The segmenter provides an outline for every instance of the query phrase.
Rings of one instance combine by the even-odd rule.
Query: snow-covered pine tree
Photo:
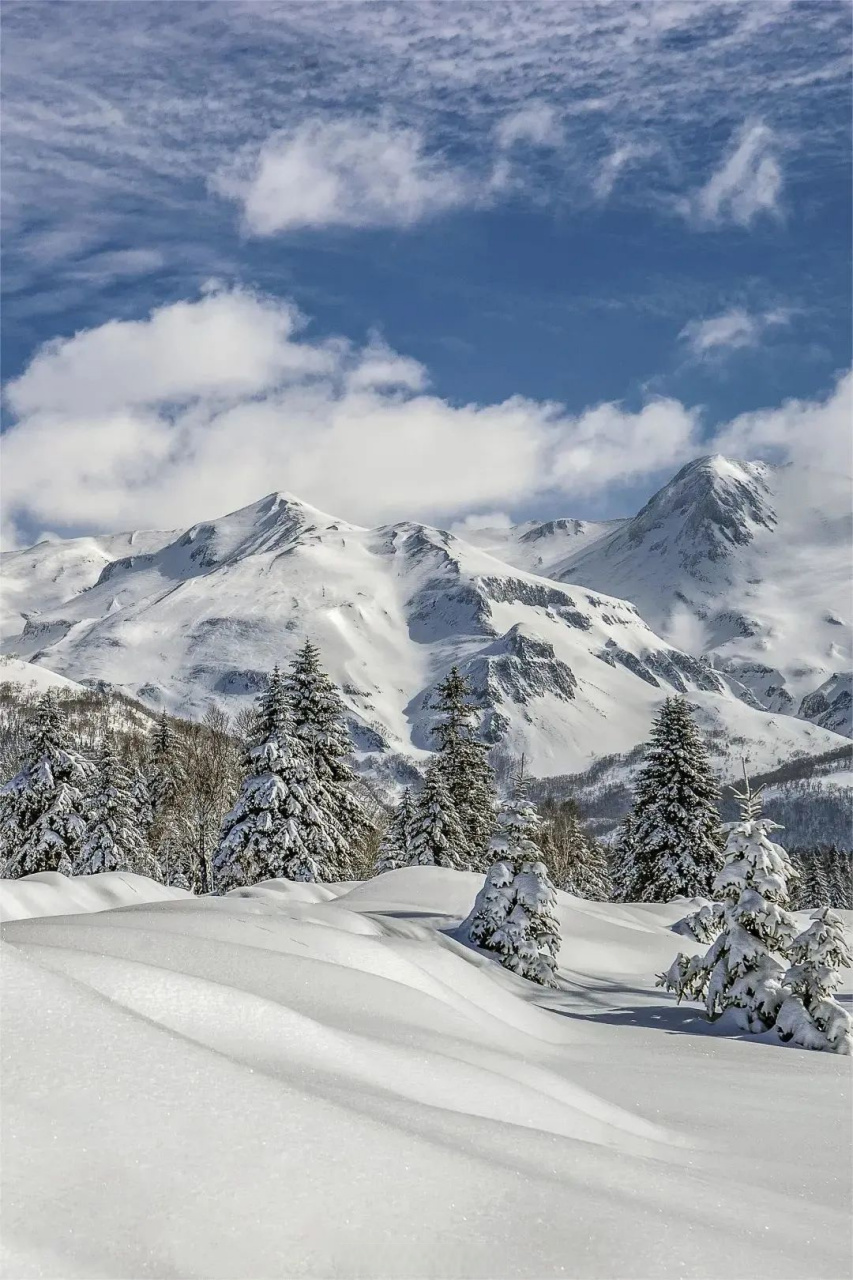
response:
[[[3,876],[12,878],[43,871],[58,871],[69,875],[78,857],[86,825],[85,793],[92,771],[91,767],[73,746],[65,716],[53,691],[48,691],[39,698],[29,747],[29,758],[23,769],[2,788],[2,805],[0,809],[0,844],[5,855]]]
[[[842,851],[837,844],[832,844],[829,849],[827,855],[828,865],[832,883],[832,892],[833,896],[831,905],[837,909],[853,909],[853,861],[850,852]]]
[[[841,982],[840,968],[852,966],[853,962],[840,917],[829,908],[821,908],[812,914],[810,927],[796,937],[790,947],[788,954],[791,964],[783,978],[784,985],[789,993],[777,1014],[776,1027],[781,1039],[809,1049],[825,1050],[848,1055],[853,1051],[853,1019],[835,999],[834,994]]]
[[[631,901],[630,894],[637,881],[636,860],[636,846],[633,811],[629,810],[620,824],[612,847],[610,865],[614,900],[622,902]]]
[[[333,880],[352,879],[358,851],[369,833],[370,822],[355,792],[355,779],[351,765],[353,745],[346,722],[345,708],[338,689],[320,664],[320,650],[307,639],[291,662],[285,685],[289,699],[294,730],[302,741],[307,756],[320,782],[318,798],[326,808],[330,820],[326,824],[330,836],[335,842],[334,855],[329,861]]]
[[[179,820],[179,797],[185,781],[178,739],[164,710],[160,714],[151,737],[147,784],[152,816],[149,838],[151,850],[166,884],[189,889],[193,881],[193,872],[186,834],[182,832]]]
[[[379,874],[411,865],[413,854],[412,843],[415,808],[408,786],[404,791],[380,843],[374,874]]]
[[[651,738],[636,785],[634,812],[634,870],[626,887],[626,900],[639,902],[666,901],[678,896],[708,896],[722,861],[723,840],[716,803],[718,791],[710,769],[707,754],[684,697],[667,697],[652,729]]]
[[[464,927],[473,944],[498,953],[503,966],[542,985],[555,986],[556,959],[560,944],[559,927],[555,917],[556,893],[540,854],[537,838],[541,820],[524,793],[524,785],[517,785],[513,796],[500,809],[490,848],[497,859],[490,869]]]
[[[284,682],[277,667],[270,676],[267,689],[259,696],[256,726],[259,740],[246,748],[244,759],[245,776],[236,803],[225,818],[214,864],[214,885],[219,892],[275,877],[308,882],[334,879],[342,836],[333,826],[331,806],[300,739],[293,730]]]
[[[456,869],[464,868],[467,849],[463,830],[445,782],[445,774],[438,759],[434,757],[426,772],[423,786],[415,802],[410,838],[410,865],[433,866]]]
[[[109,734],[105,734],[98,753],[92,789],[88,796],[86,830],[74,870],[76,874],[85,875],[111,871],[131,871],[141,874],[150,874],[151,865],[146,842],[138,823],[133,794],[133,780],[118,756],[114,743]]]
[[[540,854],[555,885],[566,892],[589,900],[602,901],[610,900],[612,889],[606,856],[601,846],[584,831],[576,801],[571,799],[560,802],[546,801],[542,808],[543,821],[539,835]]]
[[[796,899],[798,909],[811,910],[831,905],[832,891],[823,855],[821,849],[811,849],[801,857],[802,869]]]
[[[464,844],[461,854],[463,869],[483,870],[489,862],[489,841],[494,829],[496,799],[494,773],[488,761],[488,746],[477,739],[475,729],[479,711],[470,700],[472,692],[469,682],[454,665],[445,679],[437,687],[437,699],[432,705],[441,715],[432,731],[438,741],[438,756],[448,792],[457,812],[464,836]]]
[[[771,831],[780,829],[777,824],[761,816],[760,792],[752,793],[746,778],[743,792],[734,792],[741,806],[741,820],[729,825],[725,864],[715,879],[713,891],[722,901],[722,914],[708,924],[719,925],[719,933],[705,956],[689,957],[680,953],[666,974],[659,975],[658,982],[681,997],[704,1000],[708,1014],[712,1019],[733,1008],[739,1026],[753,1033],[770,1029],[785,995],[783,984],[784,969],[774,953],[786,955],[796,933],[795,918],[785,910],[790,880],[797,875],[785,850],[768,838]]]

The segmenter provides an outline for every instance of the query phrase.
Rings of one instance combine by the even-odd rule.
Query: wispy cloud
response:
[[[547,103],[536,101],[503,117],[498,123],[495,132],[496,140],[500,148],[509,149],[521,143],[529,144],[538,147],[559,147],[563,140],[563,129],[555,109]]]
[[[700,359],[717,356],[736,350],[757,347],[768,329],[789,324],[791,317],[790,311],[780,308],[759,312],[749,312],[742,308],[736,307],[717,315],[691,321],[684,327],[679,336],[687,345],[693,356]]]
[[[648,143],[639,143],[627,141],[616,145],[601,161],[592,183],[593,194],[598,201],[605,201],[610,198],[621,176],[631,168],[654,155],[660,149],[656,145]]]
[[[738,131],[721,163],[704,185],[682,204],[682,211],[699,226],[715,227],[730,221],[747,228],[762,215],[779,216],[783,183],[779,138],[773,130],[762,122],[748,122]]]
[[[496,139],[505,149],[522,140],[532,149],[561,140],[548,164],[542,154],[531,160],[525,189],[563,204],[613,196],[639,203],[659,198],[652,182],[627,180],[643,163],[632,139],[666,135],[673,157],[667,192],[673,198],[692,186],[691,217],[708,225],[727,219],[745,224],[779,205],[781,162],[770,126],[787,138],[808,118],[811,151],[848,156],[849,10],[842,0],[815,5],[704,3],[556,5],[548,0],[483,5],[391,4],[378,11],[371,4],[270,2],[263,4],[173,5],[166,25],[158,5],[53,5],[48,30],[40,6],[12,5],[4,19],[4,183],[6,255],[36,230],[44,245],[73,247],[79,226],[89,239],[121,207],[125,229],[132,213],[149,243],[158,225],[194,224],[200,186],[245,148],[266,162],[256,173],[259,223],[274,219],[266,199],[298,224],[313,216],[310,201],[335,216],[352,190],[342,138],[324,137],[316,165],[298,149],[313,119],[345,125],[377,102],[405,135],[388,140],[384,156],[363,136],[349,145],[365,147],[379,182],[358,194],[359,217],[387,221],[392,192],[399,191],[405,218],[416,209],[454,206],[460,199],[461,170],[483,172],[493,163]],[[734,131],[759,116],[769,123],[750,125],[713,179],[701,178],[694,166],[713,162],[696,144],[709,117]],[[308,176],[305,197],[278,190],[284,172]],[[419,179],[437,178],[437,195],[430,201]],[[105,229],[99,247],[133,248],[133,242],[109,244]],[[328,195],[323,178],[329,172],[339,194]]]

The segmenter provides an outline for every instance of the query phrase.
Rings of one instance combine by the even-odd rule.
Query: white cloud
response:
[[[752,348],[758,345],[766,330],[771,327],[786,325],[790,320],[790,312],[780,308],[759,313],[750,313],[742,308],[733,308],[718,315],[699,320],[690,321],[679,334],[680,339],[686,342],[695,357],[704,358],[739,349]]]
[[[331,372],[338,358],[334,351],[319,345],[291,341],[303,322],[296,306],[263,300],[250,293],[238,291],[211,293],[195,302],[180,302],[162,307],[144,321],[115,321],[41,347],[23,374],[7,388],[7,402],[18,416],[48,413],[72,416],[81,412],[96,417],[138,407],[221,397],[246,397],[278,384],[283,378]]]
[[[790,400],[775,409],[767,409],[741,415],[718,431],[713,448],[732,457],[748,458],[760,457],[772,461],[790,462],[849,478],[853,469],[853,374],[848,373],[841,377],[832,393],[822,402]]]
[[[463,539],[469,534],[473,532],[497,530],[507,530],[511,527],[513,522],[511,517],[506,511],[489,511],[470,514],[460,520],[454,521],[449,530]]]
[[[438,154],[428,152],[419,130],[378,122],[314,119],[280,131],[214,178],[213,190],[237,201],[242,207],[246,227],[253,235],[264,236],[309,227],[358,227],[407,226],[476,199],[476,190],[465,176]]]
[[[559,147],[563,140],[563,131],[553,107],[543,102],[534,102],[505,116],[499,123],[495,131],[495,135],[498,145],[503,149],[509,149],[521,143],[527,143],[536,147]]]
[[[654,154],[657,148],[647,144],[624,142],[617,145],[602,161],[593,181],[593,192],[597,200],[602,201],[609,199],[621,175],[634,165]]]
[[[277,488],[286,488],[320,507],[357,521],[376,523],[395,518],[452,519],[473,511],[507,511],[547,494],[586,499],[613,486],[656,478],[710,447],[741,457],[762,456],[848,469],[851,378],[845,378],[825,403],[790,402],[777,409],[742,416],[720,429],[713,441],[703,440],[699,412],[671,399],[654,399],[634,413],[616,404],[601,404],[574,416],[558,404],[514,396],[498,404],[455,405],[424,390],[428,372],[416,361],[398,354],[376,335],[360,348],[344,340],[311,341],[296,307],[241,290],[221,290],[156,310],[146,320],[108,324],[44,346],[6,394],[17,421],[4,435],[4,517],[7,522],[86,530],[152,526],[179,527],[235,508]],[[503,516],[473,517],[468,527],[503,521]]]
[[[732,222],[747,227],[762,214],[779,215],[783,180],[782,170],[777,155],[779,141],[772,129],[760,122],[746,122],[734,139],[722,163],[705,184],[682,207],[683,212],[699,225],[714,226]]]
[[[497,404],[456,406],[423,390],[428,374],[418,362],[399,355],[375,336],[362,349],[342,340],[312,342],[300,332],[301,318],[294,307],[237,290],[221,291],[159,309],[144,321],[111,323],[44,346],[6,396],[19,421],[5,434],[4,498],[7,517],[79,528],[182,525],[239,506],[274,488],[284,488],[345,517],[372,523],[396,517],[446,518],[489,507],[507,508],[553,490],[580,497],[675,466],[697,450],[697,416],[673,401],[653,401],[635,415],[609,404],[572,416],[558,405],[515,396]]]

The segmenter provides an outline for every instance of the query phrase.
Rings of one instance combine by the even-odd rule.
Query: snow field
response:
[[[298,885],[277,881],[215,899],[200,899],[118,872],[77,881],[49,874],[0,884],[4,915],[2,1022],[5,1275],[17,1277],[495,1277],[842,1276],[848,1267],[849,1148],[837,1120],[850,1111],[849,1059],[781,1047],[772,1036],[735,1038],[654,987],[654,977],[688,941],[670,930],[692,905],[634,906],[589,903],[559,894],[561,988],[549,992],[522,981],[453,936],[483,877],[436,868],[408,868],[357,885]]]

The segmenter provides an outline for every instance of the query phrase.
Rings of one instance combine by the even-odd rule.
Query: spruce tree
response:
[[[410,865],[444,867],[458,870],[464,868],[467,851],[465,837],[456,810],[446,785],[444,772],[438,759],[434,757],[426,773],[424,784],[415,804],[410,839]]]
[[[463,927],[474,944],[497,953],[503,966],[524,977],[546,986],[555,985],[556,959],[560,944],[559,927],[555,918],[556,894],[537,842],[541,820],[525,795],[523,786],[517,784],[513,797],[501,807],[491,848],[496,860],[487,873],[485,884],[478,894],[471,914]]]
[[[711,931],[719,927],[718,935],[705,956],[678,955],[667,973],[659,975],[658,983],[683,998],[704,999],[709,1017],[715,1019],[728,1009],[734,1010],[738,1025],[749,1032],[760,1032],[772,1027],[785,994],[783,987],[784,969],[775,954],[787,954],[796,933],[796,921],[785,909],[789,881],[797,875],[784,849],[768,838],[779,825],[761,816],[760,792],[752,793],[747,779],[743,791],[735,793],[741,805],[741,821],[729,824],[725,864],[714,881],[713,891],[722,901],[722,911],[706,921]]]
[[[380,843],[374,874],[379,874],[411,865],[413,854],[412,844],[415,809],[409,788],[407,787],[394,811],[393,815]]]
[[[626,814],[617,830],[611,853],[611,874],[614,899],[621,902],[630,902],[632,892],[638,880],[636,865],[637,848],[635,834],[634,814],[632,810]]]
[[[291,663],[285,684],[290,703],[294,731],[302,741],[306,755],[317,776],[320,786],[318,794],[325,806],[324,823],[335,842],[335,850],[329,864],[335,880],[351,879],[359,849],[369,833],[370,823],[355,793],[355,780],[351,764],[353,745],[346,721],[345,708],[338,689],[321,666],[319,649],[307,639]]]
[[[651,739],[636,785],[633,836],[635,847],[632,873],[625,887],[627,900],[639,902],[667,901],[678,896],[708,896],[722,861],[723,840],[716,803],[718,793],[703,743],[683,697],[667,698],[652,728]]]
[[[0,813],[0,834],[5,860],[3,874],[9,878],[45,871],[57,871],[70,875],[78,856],[86,825],[86,807],[85,792],[92,772],[91,767],[73,747],[65,716],[53,691],[48,691],[38,699],[29,749],[29,760],[16,776],[3,786]]]
[[[152,853],[160,869],[165,883],[189,889],[193,880],[193,871],[186,836],[181,833],[179,822],[180,797],[185,780],[178,739],[168,720],[166,713],[162,710],[152,734],[147,782],[152,818],[149,836]]]
[[[777,1015],[776,1027],[781,1039],[809,1049],[825,1050],[848,1055],[853,1051],[853,1019],[835,999],[834,994],[841,982],[840,968],[853,964],[840,917],[828,908],[821,908],[812,914],[810,927],[795,938],[788,953],[791,964],[783,978],[784,986],[789,993]]]
[[[837,844],[832,844],[828,850],[827,861],[832,887],[832,901],[830,905],[837,909],[846,910],[853,908],[853,861],[849,852],[842,851]]]
[[[144,835],[138,824],[133,792],[133,780],[118,756],[114,744],[109,735],[105,735],[98,753],[93,785],[88,801],[87,823],[79,856],[74,869],[76,874],[86,875],[112,871],[130,871],[148,875],[152,868]]]
[[[471,688],[469,682],[454,665],[448,675],[437,687],[437,698],[433,705],[441,717],[432,730],[438,742],[438,755],[446,786],[459,818],[464,838],[461,854],[463,868],[482,870],[489,862],[488,848],[495,821],[495,791],[494,774],[488,761],[488,746],[477,739],[475,730],[479,710],[471,703]]]
[[[220,892],[273,877],[302,881],[329,880],[335,878],[342,835],[333,826],[331,806],[292,723],[283,680],[277,667],[258,701],[257,741],[247,747],[244,754],[244,777],[236,804],[225,817],[214,865],[214,885]]]
[[[833,894],[821,849],[813,849],[801,855],[802,871],[796,899],[798,908],[804,910],[811,910],[832,905],[831,901]]]

